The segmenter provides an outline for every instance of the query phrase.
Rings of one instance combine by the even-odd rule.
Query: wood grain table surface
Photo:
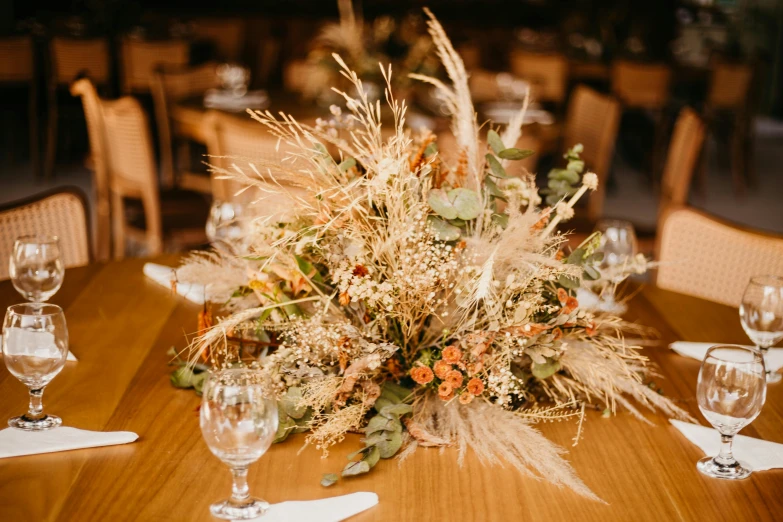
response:
[[[64,425],[91,430],[127,430],[139,433],[139,440],[128,445],[0,459],[0,521],[210,521],[208,505],[230,494],[229,470],[210,453],[200,435],[197,410],[199,399],[191,390],[177,390],[169,384],[168,348],[186,346],[185,334],[194,332],[198,307],[142,276],[143,259],[128,260],[67,270],[64,286],[52,300],[65,309],[72,351],[80,361],[68,364],[47,388],[44,398],[45,410],[63,417]],[[568,421],[539,425],[545,435],[568,450],[567,457],[586,484],[607,503],[586,500],[575,493],[501,467],[483,466],[469,453],[462,468],[458,467],[455,450],[420,449],[406,461],[384,460],[369,474],[340,482],[327,490],[318,484],[323,473],[339,471],[360,442],[352,435],[324,460],[314,448],[301,449],[303,438],[300,434],[273,448],[250,469],[251,492],[271,502],[315,499],[358,491],[376,491],[380,504],[350,520],[354,522],[385,521],[664,521],[783,520],[783,470],[758,472],[742,482],[721,481],[700,476],[694,465],[703,454],[657,414],[648,415],[650,426],[623,412],[608,419],[593,411],[587,417],[579,445],[571,447],[577,423]],[[665,347],[673,340],[747,343],[735,309],[648,287],[632,299],[628,318],[657,329],[661,344],[644,350],[661,367],[658,381],[667,396],[673,397],[704,423],[694,398],[699,362],[675,355]],[[742,434],[783,443],[783,385],[770,385],[763,412]],[[2,367],[0,371],[0,422],[26,410],[26,389]],[[21,300],[8,281],[0,282],[0,310]],[[176,257],[163,257],[158,262],[175,265]]]

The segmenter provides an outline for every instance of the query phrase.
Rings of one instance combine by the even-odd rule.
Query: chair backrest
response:
[[[280,173],[254,162],[258,160],[265,160],[283,163],[288,167],[296,164],[286,152],[286,146],[282,143],[278,144],[278,139],[267,131],[266,127],[255,121],[214,111],[207,117],[207,143],[210,165],[224,169],[231,170],[234,164],[247,174],[253,176],[249,164],[254,163],[262,177],[262,182],[267,175],[271,174],[268,184],[269,193],[254,188],[247,190],[238,196],[235,194],[246,185],[236,180],[216,179],[221,175],[213,172],[212,179],[214,199],[222,201],[238,201],[245,203],[256,201],[254,208],[265,215],[277,214],[288,209],[292,203],[291,198],[304,196],[306,190],[286,184]]]
[[[106,84],[110,77],[110,57],[108,41],[104,39],[76,39],[55,37],[50,41],[51,80],[56,85],[68,85],[83,73],[96,84]]]
[[[15,83],[30,82],[34,77],[35,68],[34,63],[33,45],[31,39],[26,36],[0,38],[0,83]]]
[[[457,51],[464,64],[466,70],[469,71],[480,69],[482,64],[481,51],[480,46],[472,42],[467,42],[457,46]]]
[[[145,41],[132,38],[124,38],[121,43],[121,53],[122,87],[124,93],[144,93],[149,92],[153,74],[157,67],[163,64],[170,65],[186,65],[189,61],[189,43],[182,40],[156,41]]]
[[[668,101],[672,74],[671,68],[664,64],[650,64],[621,60],[617,60],[612,64],[611,77],[611,86],[613,94],[627,107],[650,109],[662,109]]]
[[[196,96],[201,96],[209,89],[217,86],[219,82],[216,72],[217,63],[209,62],[195,67],[162,65],[157,68],[152,77],[151,92],[154,104],[163,170],[163,179],[172,185],[175,178],[175,171],[173,147],[174,132],[171,120],[171,105],[183,99]]]
[[[109,172],[106,147],[106,137],[100,99],[93,83],[89,79],[83,78],[73,83],[70,90],[72,95],[81,97],[84,110],[93,165],[93,182],[96,198],[96,222],[94,248],[96,260],[105,261],[111,258],[110,200],[109,191]]]
[[[478,103],[497,100],[500,98],[500,88],[497,79],[497,73],[480,69],[475,69],[470,72],[469,79],[469,86],[471,95],[473,100]]]
[[[241,61],[242,54],[244,50],[246,30],[246,20],[241,18],[227,18],[223,19],[215,18],[201,18],[193,21],[193,33],[197,38],[210,41],[214,45],[217,52],[216,59],[233,62]]]
[[[328,68],[316,65],[311,63],[306,60],[292,60],[285,65],[283,73],[283,80],[285,89],[293,92],[300,93],[306,99],[315,99],[321,91],[324,86],[334,85],[335,75]]]
[[[510,55],[510,70],[512,74],[530,82],[533,101],[561,103],[565,100],[568,80],[568,60],[560,53],[537,53],[521,50],[513,50]]]
[[[75,189],[58,189],[57,191],[44,193],[23,201],[15,202],[0,208],[0,280],[8,279],[9,275],[8,261],[13,249],[14,242],[19,236],[36,234],[57,236],[60,241],[61,254],[65,267],[81,266],[90,263],[88,217],[84,196]]]
[[[675,208],[666,213],[658,233],[656,248],[659,265],[656,282],[658,287],[732,306],[738,306],[747,283],[752,276],[762,274],[783,275],[783,238],[746,230],[726,223],[689,208]]]
[[[596,221],[601,215],[605,193],[605,185],[611,166],[620,117],[619,103],[611,97],[603,95],[586,86],[580,85],[574,89],[568,108],[564,132],[564,146],[568,148],[580,143],[585,147],[582,156],[588,169],[596,173],[599,179],[598,189],[591,194],[587,203],[588,220]]]
[[[746,106],[753,76],[753,67],[748,64],[734,64],[718,62],[714,64],[706,101],[706,105],[712,108],[729,109],[739,109]]]
[[[687,204],[689,187],[702,150],[705,133],[705,125],[699,117],[692,109],[685,107],[681,111],[675,124],[662,177],[661,194],[659,208],[659,217],[670,206],[683,206]]]

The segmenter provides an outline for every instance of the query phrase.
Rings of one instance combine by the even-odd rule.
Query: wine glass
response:
[[[633,224],[623,220],[606,219],[599,221],[595,230],[601,233],[599,250],[603,255],[599,270],[613,284],[604,289],[602,296],[601,310],[616,313],[623,313],[626,308],[623,304],[616,301],[614,296],[615,286],[625,279],[627,269],[637,253],[637,242]]]
[[[240,220],[243,208],[241,204],[234,202],[227,202],[215,200],[211,207],[206,226],[206,233],[208,240],[212,243],[241,238],[243,234],[242,224]]]
[[[277,404],[273,394],[264,385],[263,380],[258,370],[242,369],[222,370],[211,374],[204,385],[200,413],[200,424],[203,437],[212,453],[230,467],[233,476],[232,495],[229,499],[210,505],[212,516],[228,520],[243,520],[258,517],[265,513],[269,505],[266,501],[250,497],[247,481],[248,466],[259,459],[269,448],[275,436],[278,426]]]
[[[13,286],[25,299],[34,302],[45,302],[55,294],[61,286],[64,278],[64,268],[59,244],[59,240],[56,236],[34,235],[26,235],[18,238],[15,242],[9,263],[9,271]]]
[[[697,470],[710,477],[730,479],[742,479],[748,477],[752,471],[747,465],[736,460],[732,453],[733,436],[756,418],[760,412],[765,401],[766,391],[764,360],[760,351],[754,348],[732,345],[718,345],[710,348],[706,354],[701,366],[698,378],[697,393],[699,408],[703,415],[721,434],[721,448],[718,456],[702,458],[697,464]]]
[[[42,431],[60,426],[62,422],[59,417],[43,413],[42,397],[44,388],[63,368],[68,352],[68,332],[64,314],[61,308],[55,305],[38,303],[26,303],[10,306],[7,310],[3,323],[2,348],[5,363],[10,373],[28,387],[30,399],[28,413],[8,420],[9,426],[30,431]]]
[[[783,339],[783,277],[768,275],[760,275],[751,278],[744,292],[739,310],[740,318],[742,326],[748,336],[761,352],[765,356],[768,349]],[[768,383],[774,383],[782,381],[780,373],[767,370],[766,379]]]

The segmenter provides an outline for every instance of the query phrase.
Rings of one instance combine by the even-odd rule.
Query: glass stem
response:
[[[28,416],[32,419],[37,419],[43,416],[43,406],[42,402],[43,388],[37,389],[29,389],[29,401]]]
[[[719,455],[715,459],[717,463],[724,466],[728,466],[733,464],[736,462],[733,456],[732,448],[733,440],[733,435],[725,435],[721,434],[721,446]]]
[[[760,352],[764,361],[765,372],[766,376],[770,376],[771,372],[767,367],[767,355],[769,348],[770,347],[763,347],[759,345],[756,345],[756,347]]]
[[[236,504],[242,504],[249,496],[249,490],[247,480],[247,467],[232,467],[231,470],[233,478],[232,489],[232,494],[231,501]]]

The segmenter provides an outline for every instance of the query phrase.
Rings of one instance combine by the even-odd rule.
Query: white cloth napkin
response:
[[[33,432],[10,428],[0,431],[0,458],[64,451],[86,448],[130,443],[138,439],[138,435],[131,432],[99,432],[83,430],[70,427],[59,427],[47,431]]]
[[[709,348],[721,343],[686,342],[684,341],[678,341],[670,344],[670,348],[679,354],[688,357],[699,360],[703,360]],[[770,348],[764,356],[767,371],[776,372],[783,367],[783,348]]]
[[[735,435],[733,443],[733,451],[735,458],[746,463],[755,471],[761,471],[779,468],[783,468],[783,444],[776,443],[741,435]],[[697,446],[708,456],[715,456],[719,454],[721,441],[719,432],[714,429],[695,424],[670,419],[670,423],[690,441]]]
[[[168,288],[171,288],[171,284],[174,279],[174,269],[169,267],[153,263],[146,263],[143,268],[144,274],[154,281]],[[200,284],[176,282],[176,293],[197,304],[204,304],[205,300],[205,286]]]
[[[68,353],[66,359],[68,361],[73,361],[73,362],[77,361],[77,359],[73,354],[72,352],[68,351]],[[3,355],[3,353],[1,349],[0,351],[0,357],[4,356]],[[2,344],[2,335],[0,335],[0,344]]]
[[[378,504],[378,495],[370,492],[358,492],[346,495],[311,501],[287,501],[271,505],[268,511],[263,516],[252,520],[259,522],[339,522],[368,509]]]

